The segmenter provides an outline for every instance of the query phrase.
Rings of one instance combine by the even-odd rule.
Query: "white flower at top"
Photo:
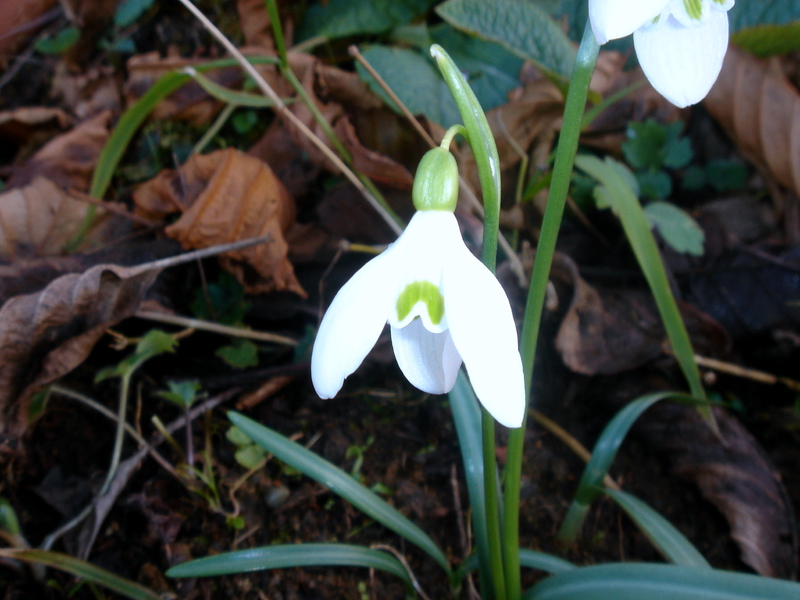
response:
[[[633,34],[638,60],[645,74],[655,89],[675,105],[682,108],[700,101],[706,96],[720,72],[728,44],[728,11],[734,4],[734,0],[589,0],[589,19],[598,44],[604,44],[610,40]]]
[[[508,300],[497,279],[465,246],[453,211],[457,194],[457,168],[451,153],[438,147],[428,153],[420,164],[414,186],[414,203],[418,210],[401,236],[383,253],[366,264],[339,291],[320,324],[311,359],[312,382],[321,398],[331,398],[337,394],[347,376],[354,372],[374,345],[388,320],[396,360],[408,381],[424,392],[441,395],[452,390],[460,365],[464,362],[477,397],[497,421],[508,427],[520,427],[526,406],[523,374],[516,330]]]

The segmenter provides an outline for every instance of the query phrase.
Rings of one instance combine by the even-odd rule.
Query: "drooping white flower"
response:
[[[313,385],[321,398],[331,398],[337,394],[346,378],[358,367],[376,342],[386,323],[390,325],[392,342],[397,362],[407,379],[420,390],[434,394],[448,393],[452,388],[463,359],[477,397],[497,421],[508,427],[520,427],[526,405],[523,375],[516,330],[508,300],[496,278],[465,246],[452,210],[457,192],[457,170],[455,189],[448,183],[443,193],[452,197],[430,203],[430,193],[417,193],[427,184],[420,179],[421,164],[415,184],[415,206],[419,209],[397,241],[358,271],[338,292],[320,325],[312,354],[311,368]],[[444,151],[452,159],[450,153],[440,148],[430,152]]]
[[[728,44],[728,11],[734,4],[734,0],[589,0],[589,13],[591,25],[597,41],[601,44],[633,33],[637,56],[644,72],[655,89],[675,105],[682,108],[700,101],[706,96],[720,72]]]

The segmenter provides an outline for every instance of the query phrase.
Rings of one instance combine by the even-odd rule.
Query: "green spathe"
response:
[[[423,157],[418,167],[412,191],[414,207],[420,211],[436,210],[454,212],[458,195],[458,170],[456,160],[449,151],[441,147],[437,147],[427,152]]]
[[[439,289],[436,285],[429,281],[421,280],[423,281],[415,281],[407,285],[399,295],[396,304],[397,317],[400,322],[404,321],[418,302],[422,302],[426,305],[429,317],[432,324],[436,325],[440,324],[444,315],[444,299]]]

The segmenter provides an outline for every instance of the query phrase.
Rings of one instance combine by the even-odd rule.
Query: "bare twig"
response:
[[[694,356],[695,361],[699,366],[707,368],[727,374],[771,385],[781,384],[796,392],[800,392],[800,382],[790,378],[775,375],[762,371],[737,365],[732,363],[698,355]]]
[[[393,554],[405,569],[411,581],[414,588],[424,600],[430,600],[420,585],[405,557],[396,549],[390,546],[382,544],[374,544],[370,546],[373,549],[383,550]]]

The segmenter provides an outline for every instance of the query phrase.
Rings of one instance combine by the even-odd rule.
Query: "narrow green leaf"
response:
[[[369,516],[420,548],[430,556],[450,575],[451,569],[443,552],[426,533],[370,490],[366,488],[344,471],[303,447],[274,431],[238,413],[232,411],[227,414],[232,423],[260,446],[280,460],[322,484]]]
[[[165,575],[176,578],[216,576],[272,569],[313,566],[346,566],[378,569],[400,577],[410,587],[411,581],[403,565],[394,557],[384,552],[353,545],[333,543],[309,543],[280,545],[230,552],[186,562],[171,568]]]
[[[155,0],[124,0],[118,7],[114,16],[114,26],[120,28],[126,28],[133,24],[146,12],[153,6]]]
[[[577,568],[574,564],[558,556],[544,552],[527,549],[519,549],[520,566],[543,571],[552,574],[559,573]],[[459,565],[456,575],[456,580],[460,581],[479,566],[478,557],[477,553],[472,553]]]
[[[605,189],[604,198],[612,203],[612,208],[621,221],[626,235],[654,297],[673,352],[694,396],[702,401],[706,398],[698,367],[695,362],[693,348],[677,304],[671,290],[659,251],[644,212],[628,181],[631,175],[623,165],[608,157],[603,162],[595,156],[576,156],[575,165],[599,181]],[[715,433],[719,433],[710,408],[707,404],[698,404],[698,410]]]
[[[761,0],[757,2],[737,2],[729,12],[730,30],[732,34],[731,41],[746,50],[758,56],[764,57],[783,54],[800,49],[800,0]]]
[[[604,492],[613,499],[623,509],[666,559],[675,564],[689,567],[710,569],[712,567],[692,543],[678,530],[661,515],[640,499],[624,491],[605,488]]]
[[[477,550],[476,558],[482,581],[489,581],[490,574],[489,555],[489,539],[485,521],[482,517],[485,513],[485,498],[481,430],[481,415],[476,396],[462,369],[458,374],[455,385],[448,395],[456,429],[463,462],[472,517],[473,529]],[[463,564],[457,575],[457,582],[469,571],[462,572]],[[491,591],[491,586],[486,586],[486,592]]]
[[[596,443],[591,458],[587,464],[577,489],[576,494],[557,536],[559,544],[568,546],[573,543],[579,532],[589,508],[590,503],[602,493],[602,481],[607,474],[614,459],[630,428],[643,412],[656,403],[667,398],[681,398],[691,401],[692,397],[671,392],[658,392],[638,398],[627,405],[607,424]]]
[[[0,556],[51,567],[67,572],[77,577],[104,587],[133,600],[160,600],[160,596],[154,592],[134,582],[116,575],[80,559],[61,553],[39,550],[4,549],[0,549]]]
[[[458,29],[501,44],[513,53],[522,58],[530,60],[547,73],[566,82],[570,76],[575,59],[576,51],[564,33],[546,11],[536,4],[527,0],[494,0],[490,2],[483,0],[449,0],[437,7],[436,11],[443,19]]]
[[[800,584],[793,582],[747,574],[710,569],[700,569],[674,565],[639,563],[617,563],[579,568],[552,576],[540,582],[523,595],[523,600],[795,600],[800,597]]]
[[[191,77],[184,72],[176,71],[164,75],[133,105],[123,113],[98,158],[89,192],[92,197],[100,199],[104,197],[118,164],[126,150],[130,141],[138,129],[159,102],[190,81]],[[234,59],[223,59],[195,66],[196,71],[201,72],[239,65]],[[248,59],[254,64],[275,64],[277,59],[273,57],[252,57]]]
[[[218,84],[198,71],[193,67],[183,68],[183,72],[191,77],[210,95],[218,100],[230,104],[255,108],[271,108],[275,103],[269,98],[259,95],[232,90]]]

